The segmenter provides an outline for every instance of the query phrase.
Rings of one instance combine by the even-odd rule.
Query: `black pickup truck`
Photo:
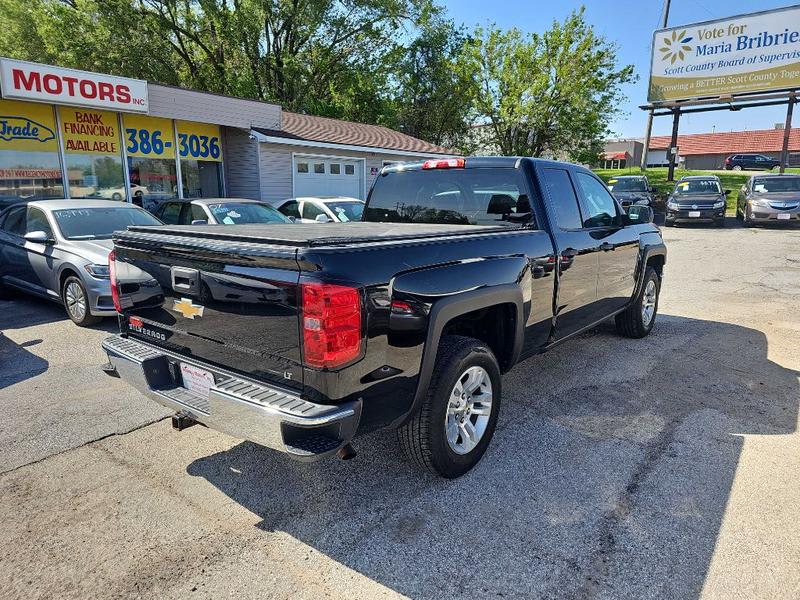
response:
[[[113,299],[120,314],[121,333],[103,341],[109,360],[105,372],[125,379],[155,401],[176,411],[173,423],[178,429],[198,423],[306,460],[353,455],[353,436],[381,428],[397,428],[401,445],[411,459],[441,476],[452,478],[465,473],[479,461],[493,435],[501,401],[501,375],[522,359],[546,350],[604,320],[614,317],[620,334],[637,339],[649,334],[654,323],[667,253],[649,206],[632,206],[625,213],[600,179],[583,167],[529,158],[466,158],[385,167],[371,189],[362,221],[333,228],[327,224],[133,227],[116,234],[110,264]]]

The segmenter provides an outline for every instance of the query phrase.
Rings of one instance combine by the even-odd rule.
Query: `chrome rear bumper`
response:
[[[118,376],[158,403],[218,431],[284,452],[296,459],[310,461],[334,454],[352,439],[358,425],[361,409],[361,401],[335,405],[321,405],[304,400],[292,392],[243,379],[214,367],[117,334],[105,339],[102,344],[111,365],[103,368],[108,374]],[[216,381],[207,397],[182,387],[178,363],[188,363],[213,372]]]

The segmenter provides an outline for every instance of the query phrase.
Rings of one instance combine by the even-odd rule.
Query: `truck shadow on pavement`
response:
[[[63,307],[45,299],[17,294],[9,300],[0,301],[0,389],[11,386],[22,381],[40,375],[49,369],[49,362],[26,349],[44,342],[35,333],[26,337],[31,338],[19,343],[13,342],[6,333],[13,330],[20,330],[56,322],[69,320]],[[118,330],[116,319],[104,319],[94,327],[111,333]]]
[[[499,428],[483,461],[470,474],[451,482],[413,470],[402,458],[392,435],[376,434],[357,440],[359,455],[355,460],[301,464],[248,442],[193,462],[186,471],[206,480],[261,519],[262,530],[286,532],[300,542],[392,590],[416,598],[468,597],[693,598],[702,593],[745,444],[759,444],[758,436],[788,435],[796,430],[798,414],[798,372],[769,361],[767,339],[760,331],[730,324],[661,315],[652,336],[638,341],[619,338],[605,325],[542,356],[523,362],[506,376]],[[765,493],[748,487],[748,494]]]

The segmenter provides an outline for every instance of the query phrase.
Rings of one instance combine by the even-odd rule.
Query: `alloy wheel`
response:
[[[657,293],[656,282],[652,279],[647,281],[642,300],[642,320],[645,327],[648,327],[654,316],[657,298]]]
[[[447,413],[445,421],[445,431],[448,443],[452,451],[461,455],[468,454],[477,446],[486,431],[491,414],[493,396],[491,380],[488,372],[481,366],[472,366],[462,373],[453,387],[447,406]]]
[[[87,307],[87,301],[86,296],[80,284],[75,281],[70,281],[66,287],[65,292],[65,301],[67,309],[75,321],[82,321],[86,315]]]

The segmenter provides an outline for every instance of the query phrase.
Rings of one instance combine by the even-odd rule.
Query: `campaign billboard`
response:
[[[655,103],[702,98],[712,98],[734,94],[769,92],[783,90],[800,89],[800,5],[654,31],[648,100]]]

